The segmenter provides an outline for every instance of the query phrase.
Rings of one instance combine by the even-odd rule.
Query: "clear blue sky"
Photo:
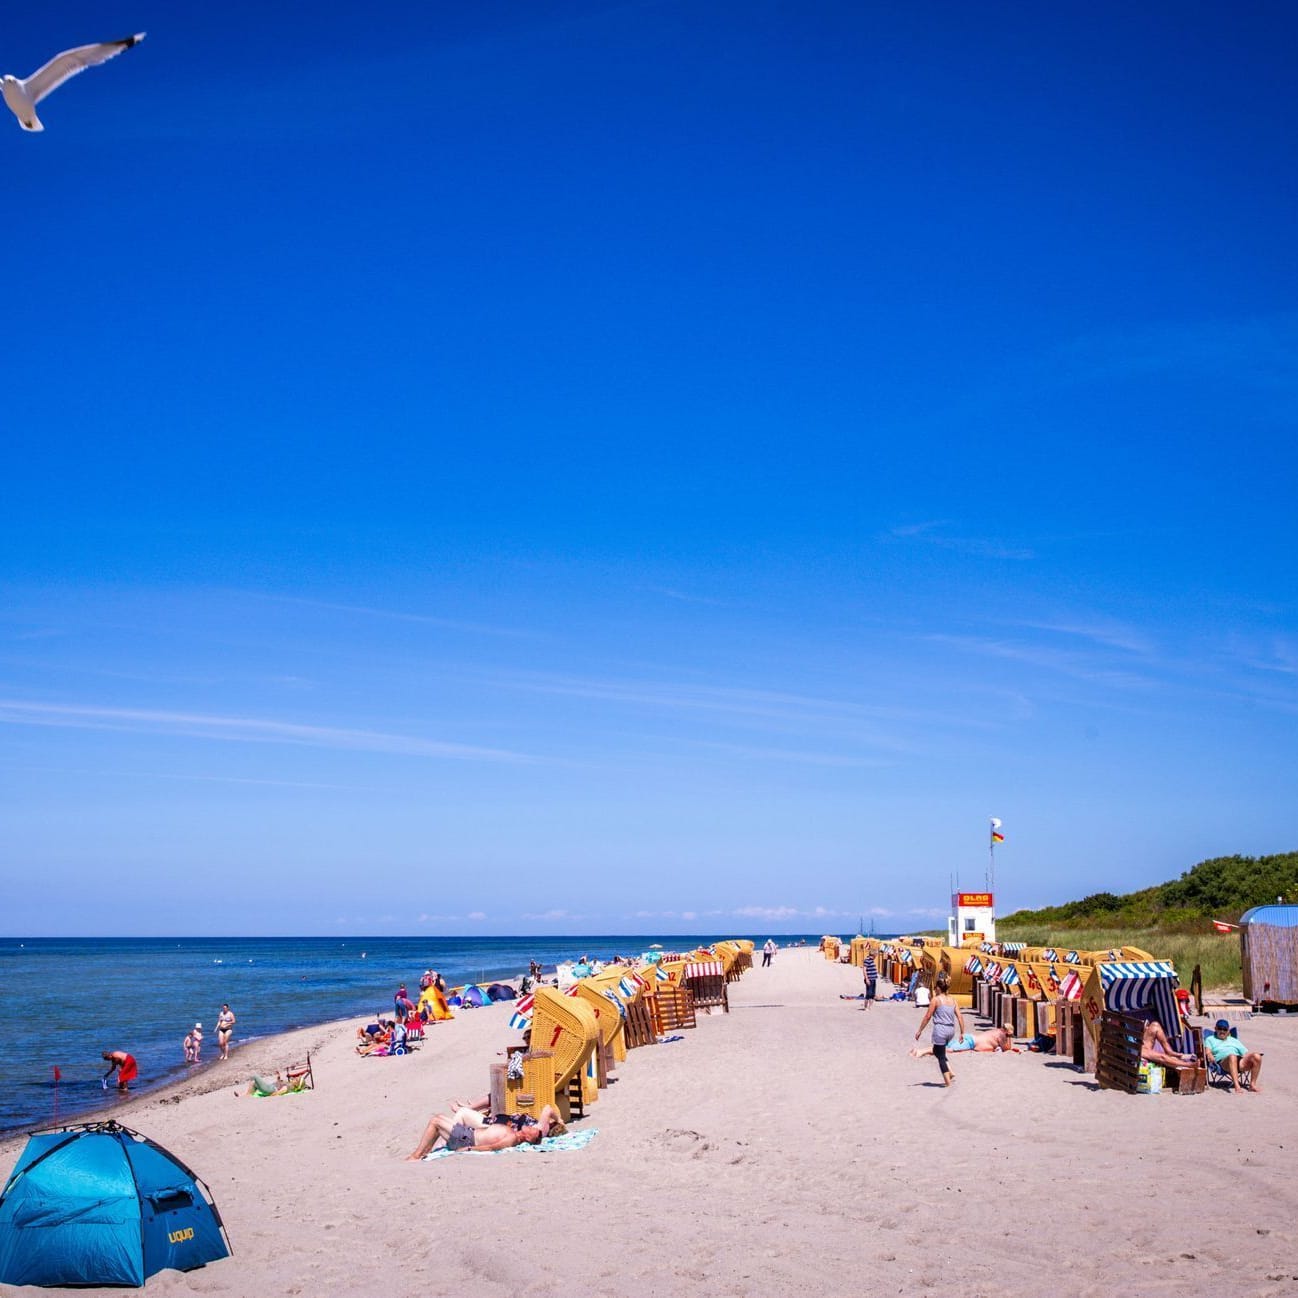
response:
[[[944,917],[950,877],[982,887],[990,815],[1006,822],[996,879],[1002,909],[1157,883],[1210,855],[1298,848],[1298,450],[1298,83],[1292,73],[1298,14],[1290,4],[912,5],[495,0],[387,6],[117,3],[8,6],[0,31],[0,70],[26,75],[61,47],[147,29],[146,43],[70,82],[42,105],[43,136],[0,122],[5,214],[0,606],[0,928],[10,933],[838,931],[916,927]]]

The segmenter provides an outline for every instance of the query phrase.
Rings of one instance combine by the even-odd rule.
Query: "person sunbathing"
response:
[[[510,1148],[522,1144],[535,1144],[548,1135],[561,1133],[563,1125],[556,1110],[547,1104],[536,1123],[515,1128],[512,1122],[499,1123],[486,1121],[486,1114],[473,1107],[460,1107],[453,1115],[434,1114],[428,1123],[414,1151],[408,1156],[406,1161],[419,1161],[432,1151],[440,1139],[448,1151],[466,1150],[488,1152]]]
[[[454,1099],[450,1100],[450,1111],[455,1121],[476,1125],[510,1125],[517,1129],[544,1123],[546,1136],[563,1134],[568,1128],[551,1106],[544,1106],[540,1120],[528,1113],[491,1113],[490,1096],[485,1094],[472,1102]]]
[[[1151,1017],[1146,1023],[1142,1033],[1141,1060],[1176,1070],[1197,1068],[1200,1064],[1193,1056],[1181,1053],[1173,1050],[1160,1023]]]
[[[358,1030],[358,1035],[364,1032],[362,1040],[356,1047],[356,1051],[359,1055],[366,1056],[377,1053],[386,1054],[393,1043],[393,1039],[397,1024],[394,1022],[386,1026],[380,1026],[379,1032],[371,1033],[367,1030]]]
[[[946,1048],[948,1053],[964,1051],[970,1051],[986,1053],[1017,1052],[1013,1044],[1013,1037],[1005,1027],[994,1027],[977,1033],[967,1032],[951,1041]],[[909,1051],[912,1057],[920,1058],[933,1054],[932,1047],[914,1048]]]
[[[277,1069],[273,1082],[255,1074],[244,1092],[235,1092],[236,1097],[242,1096],[257,1097],[268,1097],[286,1094],[289,1088],[281,1074]]]

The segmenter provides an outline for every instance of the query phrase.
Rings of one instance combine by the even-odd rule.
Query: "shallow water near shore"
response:
[[[182,1059],[182,1040],[196,1021],[204,1026],[201,1068],[228,1068],[237,1078],[239,1042],[329,1020],[391,1012],[394,990],[404,981],[417,999],[419,976],[429,967],[440,971],[449,985],[518,978],[535,958],[550,972],[556,963],[587,953],[604,960],[616,954],[637,955],[656,942],[670,949],[687,949],[724,935],[668,936],[650,934],[571,937],[152,938],[0,939],[0,1131],[53,1122],[72,1118],[114,1100],[116,1091],[102,1089],[102,1051],[122,1048],[136,1056],[141,1074],[133,1090],[147,1090],[193,1070]],[[215,1020],[222,1003],[228,1001],[237,1018],[231,1062],[217,1063]]]

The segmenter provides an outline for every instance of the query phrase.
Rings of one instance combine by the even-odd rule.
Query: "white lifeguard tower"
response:
[[[995,928],[994,901],[992,892],[967,893],[957,892],[952,894],[951,903],[952,914],[948,917],[948,945],[957,948],[969,944],[978,944],[984,941],[992,942],[996,940]]]

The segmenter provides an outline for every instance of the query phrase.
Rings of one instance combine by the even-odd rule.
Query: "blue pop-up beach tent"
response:
[[[200,1179],[157,1143],[111,1121],[32,1135],[0,1195],[0,1284],[49,1286],[142,1286],[149,1275],[166,1268],[188,1271],[229,1255],[230,1251],[218,1211]]]

